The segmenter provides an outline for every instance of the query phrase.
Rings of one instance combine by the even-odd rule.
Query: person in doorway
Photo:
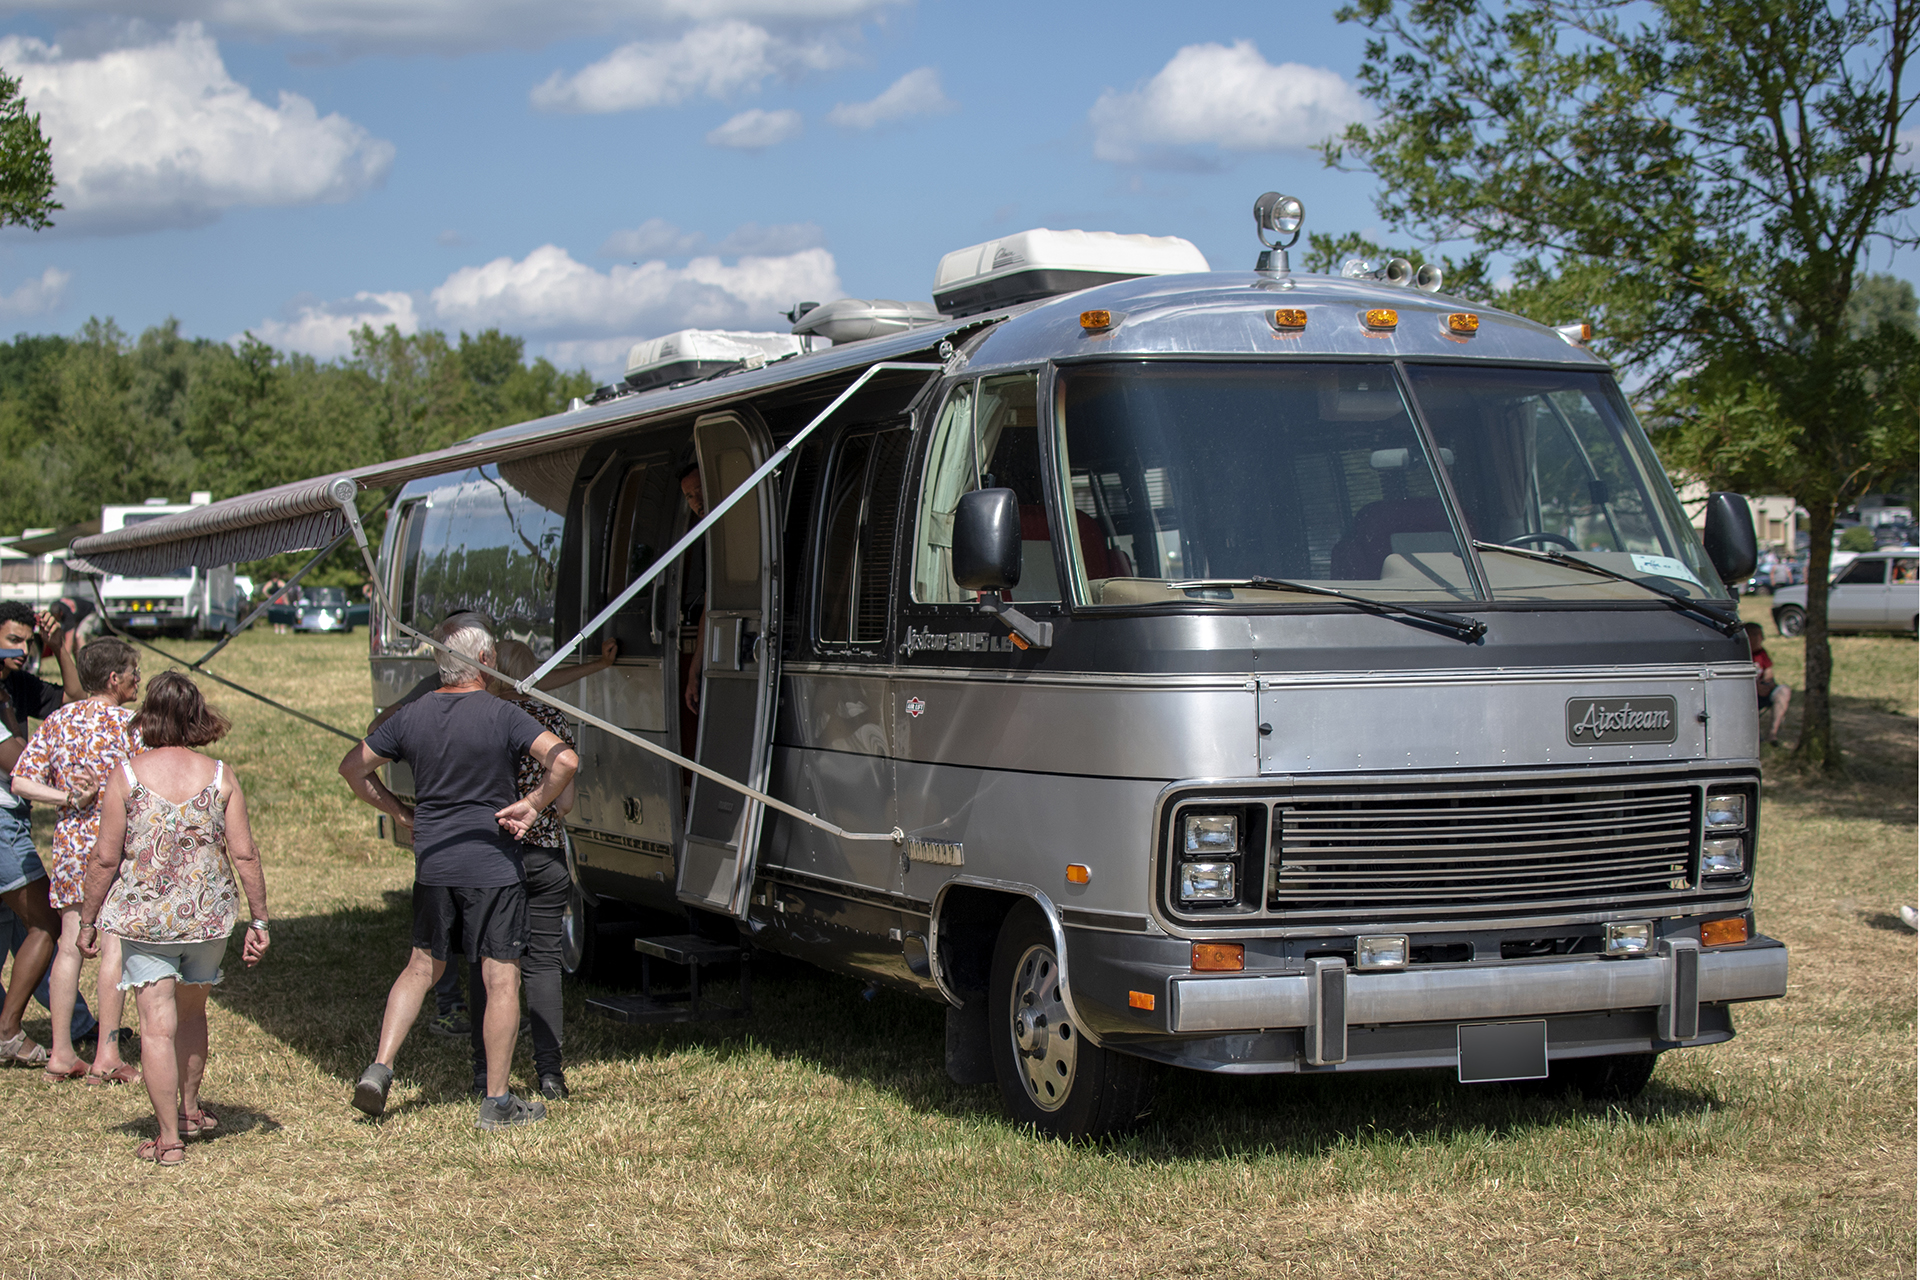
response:
[[[51,1082],[87,1077],[92,1083],[130,1083],[136,1078],[133,1069],[121,1059],[116,1035],[122,1012],[122,959],[118,938],[110,933],[103,942],[95,994],[109,1034],[101,1036],[91,1069],[76,1057],[72,1027],[82,963],[78,940],[84,881],[99,831],[101,786],[117,765],[143,749],[129,727],[140,684],[139,657],[131,645],[112,636],[89,642],[79,653],[77,667],[85,698],[56,709],[44,721],[14,765],[11,782],[15,793],[30,801],[61,806],[54,833],[48,902],[61,918],[61,931],[51,975],[53,1045],[45,1073]]]
[[[544,1102],[516,1097],[509,1089],[511,1057],[519,1020],[520,964],[527,948],[527,907],[521,838],[537,816],[567,789],[577,769],[577,758],[561,739],[519,708],[489,695],[478,665],[496,666],[495,641],[485,628],[455,619],[435,629],[441,687],[398,711],[346,754],[338,769],[356,796],[413,829],[416,859],[412,956],[389,993],[375,1057],[356,1082],[351,1102],[370,1117],[383,1114],[398,1053],[422,1006],[456,948],[478,969],[488,997],[481,1027],[487,1080],[476,1127],[491,1130],[537,1122],[545,1116]],[[410,763],[416,786],[416,805],[410,809],[380,782],[377,771],[397,759]],[[531,796],[518,798],[515,780],[519,757],[531,753],[544,765],[544,778]]]
[[[1771,710],[1771,722],[1767,737],[1768,745],[1777,745],[1780,732],[1786,717],[1791,695],[1791,689],[1774,678],[1774,665],[1764,646],[1764,631],[1758,623],[1747,622],[1744,627],[1757,669],[1756,690],[1758,709],[1763,714]]]
[[[52,965],[59,922],[48,900],[49,881],[32,839],[28,802],[12,791],[9,774],[29,740],[29,720],[45,718],[66,701],[84,698],[71,650],[71,634],[54,633],[63,685],[52,685],[25,670],[36,631],[35,615],[23,601],[0,601],[0,716],[0,765],[9,775],[9,785],[0,790],[0,900],[25,926],[28,933],[15,954],[11,985],[0,1008],[0,1064],[46,1067],[47,1050],[27,1037],[21,1025],[26,1005]]]
[[[142,1073],[156,1114],[158,1135],[138,1146],[137,1157],[175,1168],[185,1160],[184,1138],[217,1132],[219,1119],[199,1098],[208,1052],[207,1000],[238,918],[238,898],[243,891],[251,914],[242,953],[249,968],[264,956],[270,943],[264,879],[238,779],[224,764],[197,750],[222,738],[229,727],[185,673],[169,671],[156,677],[130,727],[148,749],[112,770],[102,796],[99,833],[88,870],[80,913],[79,948],[88,957],[100,953],[102,932],[119,937],[125,957],[121,988],[136,991],[144,1047]]]

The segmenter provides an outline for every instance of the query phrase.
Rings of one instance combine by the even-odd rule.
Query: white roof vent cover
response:
[[[801,340],[784,333],[687,329],[637,343],[629,351],[625,379],[628,387],[637,389],[709,375],[740,364],[761,364],[802,352]]]
[[[1153,275],[1209,271],[1209,264],[1198,248],[1184,238],[1069,230],[1033,229],[946,254],[939,263],[933,288],[934,302],[944,314],[959,316],[1071,292],[1114,281]]]

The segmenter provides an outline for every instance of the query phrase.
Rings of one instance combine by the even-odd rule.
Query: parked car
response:
[[[346,590],[340,587],[307,587],[294,589],[298,599],[270,606],[267,617],[273,625],[285,625],[296,631],[349,633],[368,622],[369,606],[364,602],[351,602]]]
[[[1828,596],[1828,624],[1831,631],[1894,631],[1920,634],[1920,549],[1909,547],[1860,554],[1834,573]],[[1807,586],[1780,587],[1773,595],[1772,614],[1781,636],[1801,636],[1806,626]]]

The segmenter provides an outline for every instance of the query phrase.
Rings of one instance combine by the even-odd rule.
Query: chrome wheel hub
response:
[[[1010,1032],[1020,1076],[1030,1099],[1044,1111],[1054,1111],[1065,1103],[1074,1078],[1078,1040],[1061,998],[1056,954],[1046,945],[1028,947],[1016,967],[1012,995]]]

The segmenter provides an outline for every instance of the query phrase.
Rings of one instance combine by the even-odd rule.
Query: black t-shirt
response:
[[[436,886],[493,887],[518,883],[522,878],[522,846],[497,823],[496,812],[517,801],[516,764],[545,729],[524,710],[485,691],[431,693],[406,706],[364,740],[368,749],[384,759],[405,761],[411,766],[416,785],[414,841],[417,883]]]
[[[62,705],[64,698],[63,686],[51,684],[25,671],[8,672],[0,683],[12,705],[14,718],[23,736],[28,732],[28,719],[43,719]],[[0,808],[24,812],[28,807],[28,803],[12,794],[9,776],[0,789]]]

